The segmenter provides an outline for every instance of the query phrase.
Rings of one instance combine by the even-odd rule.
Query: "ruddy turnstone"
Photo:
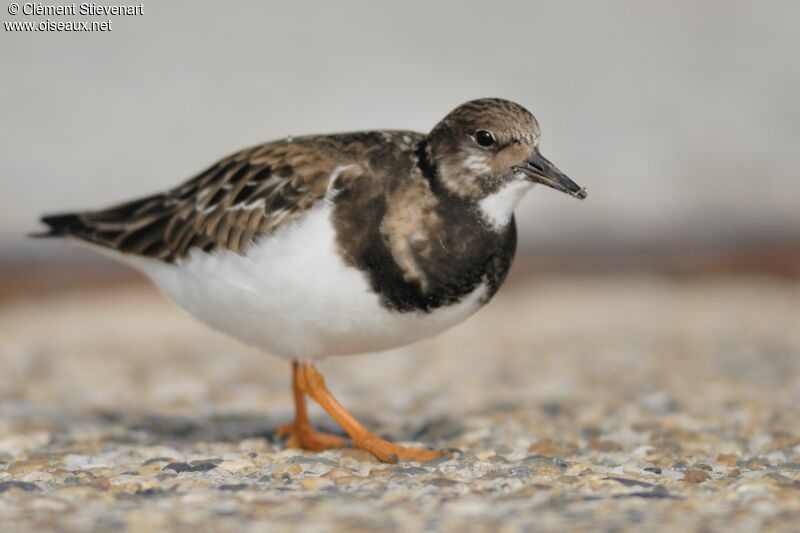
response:
[[[425,461],[438,457],[440,451],[405,448],[375,436],[348,413],[329,391],[313,362],[325,356],[379,351],[406,345],[448,329],[466,319],[491,299],[505,278],[514,256],[517,237],[513,211],[526,192],[538,182],[583,200],[587,193],[539,153],[539,127],[533,115],[519,104],[500,99],[478,99],[455,108],[426,135],[410,131],[373,131],[288,138],[252,147],[226,157],[192,179],[168,191],[104,209],[42,217],[50,231],[41,235],[73,238],[112,252],[144,272],[161,290],[207,325],[292,362],[295,421],[278,429],[292,446],[315,450],[346,446],[345,438],[312,430],[306,410],[306,395],[318,402],[349,436],[353,444],[390,463],[404,458]]]

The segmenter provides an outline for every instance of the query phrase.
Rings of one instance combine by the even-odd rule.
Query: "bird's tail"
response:
[[[86,224],[78,213],[65,213],[61,214],[49,215],[42,216],[40,220],[48,226],[47,230],[29,234],[29,236],[34,238],[61,237],[83,233],[88,229]]]
[[[42,216],[40,220],[49,227],[46,231],[31,234],[32,237],[68,237],[124,252],[142,253],[141,248],[163,237],[161,230],[171,214],[170,210],[162,209],[164,195],[154,195],[114,206],[104,210],[65,213]]]

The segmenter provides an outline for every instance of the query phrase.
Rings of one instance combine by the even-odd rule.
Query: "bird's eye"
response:
[[[496,143],[496,139],[494,135],[490,132],[486,130],[479,130],[474,133],[475,140],[479,146],[486,147],[492,146]]]

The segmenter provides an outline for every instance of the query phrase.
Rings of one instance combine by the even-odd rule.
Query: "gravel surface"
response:
[[[644,278],[551,278],[511,284],[476,318],[438,338],[393,353],[329,359],[320,365],[333,392],[369,426],[399,442],[451,449],[447,456],[432,463],[380,464],[365,452],[349,449],[313,454],[285,448],[273,431],[290,418],[289,365],[204,329],[148,287],[139,285],[5,302],[0,313],[0,531],[92,529],[238,531],[293,528],[326,531],[453,530],[615,530],[619,528],[713,530],[795,530],[800,522],[800,285],[794,282],[747,279],[672,280]],[[336,429],[319,409],[311,414],[321,428]]]

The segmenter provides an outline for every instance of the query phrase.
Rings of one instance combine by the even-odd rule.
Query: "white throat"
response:
[[[514,210],[525,194],[534,185],[530,181],[522,179],[517,179],[506,184],[497,191],[486,197],[479,202],[479,210],[486,221],[495,229],[502,229],[508,224],[513,214]]]

